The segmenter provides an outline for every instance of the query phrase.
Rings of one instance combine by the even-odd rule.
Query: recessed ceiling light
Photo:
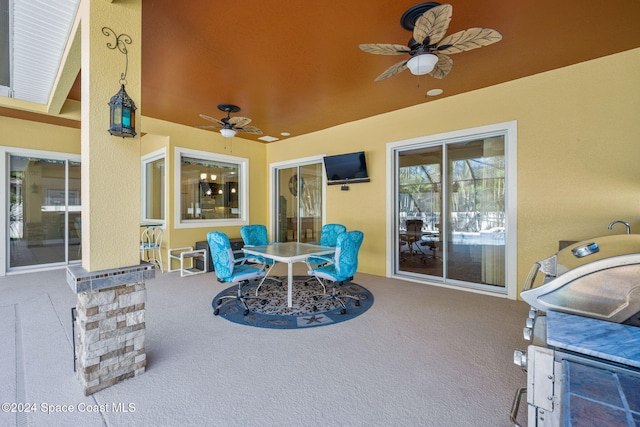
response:
[[[437,96],[443,93],[443,90],[441,89],[432,89],[427,92],[428,97],[429,96]]]
[[[286,137],[292,135],[288,132],[281,132],[281,136],[285,136]]]
[[[279,140],[279,138],[277,138],[270,136],[264,136],[257,139],[267,142],[273,142]]]

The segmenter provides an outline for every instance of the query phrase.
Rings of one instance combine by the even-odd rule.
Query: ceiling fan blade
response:
[[[196,128],[203,129],[220,129],[223,127],[221,126],[206,125],[204,126],[196,126]]]
[[[438,57],[439,59],[434,68],[429,74],[433,77],[438,79],[442,79],[447,76],[452,69],[453,63],[452,59],[448,56],[439,54]]]
[[[403,60],[393,65],[386,70],[375,79],[375,83],[376,82],[386,79],[395,75],[403,71],[407,68],[407,64],[408,60]]]
[[[471,28],[450,35],[445,38],[438,44],[437,51],[438,53],[451,54],[467,51],[489,45],[499,41],[502,39],[502,35],[496,30],[488,28]]]
[[[242,128],[243,127],[252,121],[251,119],[244,117],[231,117],[228,122],[234,127],[238,128]]]
[[[407,46],[398,44],[360,44],[359,47],[362,51],[369,53],[383,55],[397,55],[407,53],[412,50]]]
[[[240,128],[236,128],[237,131],[252,134],[262,134],[263,132],[258,128],[254,126],[247,126]]]
[[[443,4],[432,8],[423,13],[416,21],[413,33],[413,39],[419,43],[426,45],[431,45],[435,44],[442,39],[448,28],[452,15],[452,6],[448,4]]]
[[[221,125],[224,126],[224,123],[219,120],[209,116],[202,114],[200,114],[200,117],[204,119],[208,120]]]

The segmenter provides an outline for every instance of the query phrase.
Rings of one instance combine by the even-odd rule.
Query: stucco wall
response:
[[[628,220],[636,232],[640,229],[640,95],[640,48],[580,64],[460,95],[426,102],[421,105],[343,125],[269,145],[268,162],[276,162],[318,154],[318,146],[327,155],[362,150],[366,151],[371,183],[352,185],[350,191],[344,193],[336,186],[327,188],[327,222],[341,222],[351,229],[358,228],[365,232],[359,271],[384,276],[386,255],[385,228],[386,203],[385,190],[385,145],[390,142],[516,120],[518,124],[518,284],[522,283],[532,263],[557,251],[559,240],[578,240],[610,233],[606,226],[614,219]]]
[[[164,146],[167,153],[166,166],[166,172],[168,176],[168,209],[166,213],[168,219],[165,237],[166,241],[163,248],[193,246],[196,241],[206,240],[206,233],[214,230],[208,227],[184,229],[175,229],[174,206],[176,200],[174,163],[180,159],[175,159],[175,147],[191,149],[217,153],[249,159],[249,222],[266,224],[267,218],[267,199],[266,180],[267,172],[265,144],[234,137],[232,141],[227,141],[217,132],[207,131],[150,118],[144,118],[142,129],[147,135],[142,138],[142,145],[141,149],[144,154],[154,151]],[[221,227],[217,229],[228,234],[231,238],[240,237],[239,226]],[[166,257],[166,250],[163,250],[163,256]]]
[[[559,240],[578,240],[610,233],[606,227],[614,218],[631,222],[632,232],[640,231],[640,89],[640,48],[629,51],[461,95],[427,102],[421,105],[270,144],[265,144],[234,138],[232,155],[250,158],[250,222],[269,224],[267,176],[270,163],[323,154],[329,155],[362,150],[366,151],[371,183],[353,184],[350,191],[340,191],[340,186],[328,186],[327,191],[327,222],[338,222],[365,232],[359,271],[379,275],[385,275],[386,245],[386,205],[385,182],[386,171],[385,146],[390,142],[516,120],[518,124],[518,283],[522,283],[532,263],[555,252]],[[80,130],[0,117],[0,145],[6,145],[78,153],[80,148]],[[225,153],[223,137],[214,133],[143,117],[140,131],[170,138],[156,139],[146,152],[144,142],[140,154],[157,149],[159,141],[168,141],[167,155],[172,158],[174,146]],[[202,238],[208,229],[174,229],[170,222],[171,247],[188,245]],[[172,159],[167,168],[170,178],[170,210],[174,203]],[[224,231],[233,237],[240,236],[237,227],[226,227]],[[622,227],[613,233],[624,232]]]

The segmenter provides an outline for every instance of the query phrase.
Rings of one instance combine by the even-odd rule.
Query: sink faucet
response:
[[[609,230],[612,230],[614,225],[618,223],[624,224],[626,228],[627,234],[630,234],[630,227],[629,223],[621,220],[618,220],[611,222],[608,227]]]

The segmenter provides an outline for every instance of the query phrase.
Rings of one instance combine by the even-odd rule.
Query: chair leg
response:
[[[304,285],[307,286],[316,279],[319,282],[323,289],[323,294],[326,294],[326,288],[324,284],[320,279],[315,276],[312,276],[305,280]],[[305,264],[306,264],[309,271],[313,270],[313,268],[310,263],[306,260],[305,259]],[[323,263],[325,264],[320,264],[316,266],[316,268],[321,267],[327,264],[328,263]]]
[[[280,285],[282,285],[282,281],[276,277],[272,276],[270,278],[269,274],[271,270],[272,265],[270,266],[265,263],[264,265],[263,263],[263,268],[266,272],[265,276],[262,278],[260,282],[256,288],[255,293],[256,297],[257,297],[259,290],[263,284],[265,280],[269,279],[276,282]]]
[[[322,286],[323,291],[323,295],[327,294],[326,293],[326,287],[324,283],[318,278],[316,276],[312,276],[304,282],[305,285],[309,285],[314,279]]]
[[[161,273],[164,273],[163,268],[162,257],[160,252],[160,248],[157,248],[157,258],[154,258],[154,260],[158,263]]]
[[[315,301],[321,302],[329,300],[334,300],[338,302],[342,308],[340,312],[342,314],[346,314],[346,305],[344,300],[350,299],[355,301],[355,306],[360,307],[360,298],[352,295],[346,294],[337,294],[336,289],[344,283],[342,282],[337,283],[333,281],[331,294],[328,295],[324,294],[314,295],[313,297]],[[317,307],[315,304],[313,307],[313,311],[317,311]],[[319,297],[323,297],[322,298],[318,300]],[[323,283],[318,279],[321,284]]]
[[[214,315],[218,316],[219,312],[219,308],[222,304],[224,299],[232,299],[237,301],[244,309],[243,313],[245,316],[249,314],[250,311],[246,302],[247,299],[261,299],[261,302],[263,305],[267,303],[267,301],[257,296],[243,295],[243,286],[247,285],[249,281],[238,282],[238,285],[236,295],[226,295],[218,298],[216,304],[216,299],[212,300],[212,305],[214,308]]]

